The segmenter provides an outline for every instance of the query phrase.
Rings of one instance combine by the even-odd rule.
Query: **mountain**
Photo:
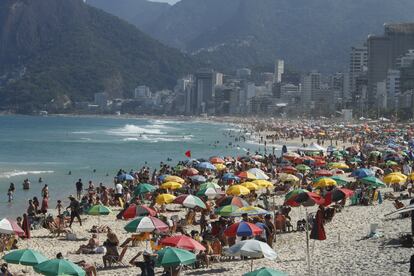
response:
[[[256,64],[272,63],[276,58],[281,58],[298,69],[303,70],[319,69],[323,71],[341,70],[347,65],[350,47],[362,44],[366,39],[368,34],[375,33],[382,34],[384,22],[414,21],[414,1],[410,0],[253,0],[181,0],[165,12],[151,24],[147,25],[143,30],[154,37],[167,44],[199,57],[220,68],[234,68]]]
[[[124,19],[140,28],[144,27],[149,24],[152,23],[171,7],[168,3],[155,2],[144,0],[87,0],[88,4]]]
[[[134,26],[116,17],[84,4],[82,0],[1,0],[0,5],[0,108],[22,111],[41,108],[47,103],[92,100],[94,93],[105,91],[112,97],[128,96],[137,85],[145,84],[155,88],[173,87],[178,77],[193,70],[196,65],[191,59],[174,49],[165,46],[140,31]]]

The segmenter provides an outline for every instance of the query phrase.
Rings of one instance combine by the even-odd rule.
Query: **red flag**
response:
[[[185,152],[185,155],[189,158],[191,158],[191,151],[189,150]]]

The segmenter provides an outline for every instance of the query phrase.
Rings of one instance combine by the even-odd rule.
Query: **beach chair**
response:
[[[123,264],[123,260],[126,254],[126,252],[128,248],[128,246],[124,246],[122,250],[120,255],[118,256],[108,256],[108,260],[111,268],[112,264],[117,264],[119,266],[127,266],[124,262]]]

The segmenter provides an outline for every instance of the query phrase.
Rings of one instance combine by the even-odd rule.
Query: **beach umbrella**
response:
[[[245,276],[287,276],[289,275],[285,273],[280,271],[264,267],[261,268],[244,274],[242,275]]]
[[[259,227],[254,224],[243,221],[237,223],[235,223],[231,225],[224,230],[224,235],[228,237],[237,237],[235,236],[244,237],[248,237],[260,235],[262,234],[263,230]]]
[[[207,182],[200,185],[200,190],[208,188],[221,189],[221,185],[220,187],[217,183],[211,182]]]
[[[178,176],[173,175],[170,175],[166,176],[163,180],[163,182],[175,182],[180,184],[184,184],[185,182],[185,180]]]
[[[250,190],[247,188],[243,186],[239,185],[235,185],[231,186],[227,189],[226,194],[231,195],[235,195],[237,196],[242,195],[246,195],[250,193]]]
[[[167,204],[172,203],[175,198],[175,196],[170,194],[161,194],[156,197],[156,203],[161,205],[162,204]]]
[[[27,266],[33,266],[43,262],[47,260],[47,259],[44,255],[37,251],[30,249],[22,249],[20,250],[16,250],[12,251],[4,256],[3,259],[8,263],[15,264],[19,264]]]
[[[202,162],[197,165],[197,166],[199,169],[206,170],[216,170],[216,167],[212,164],[209,162]]]
[[[206,205],[205,204],[199,197],[192,195],[181,195],[177,197],[176,197],[173,202],[174,203],[183,205],[184,207],[191,208],[199,207],[203,209],[206,209]]]
[[[414,180],[414,173],[412,173],[408,176],[409,180]]]
[[[154,210],[148,207],[149,206],[141,205],[131,204],[123,213],[122,215],[124,219],[129,219],[134,218],[140,216],[156,216],[157,212]]]
[[[169,227],[164,222],[157,218],[149,216],[145,216],[143,217],[138,217],[134,220],[128,223],[124,228],[127,232],[134,233],[148,233],[152,232],[156,230],[161,232],[165,232],[169,230]]]
[[[300,179],[296,176],[289,174],[284,173],[280,173],[279,175],[279,179],[283,182],[298,182],[299,180]]]
[[[272,183],[266,180],[253,180],[252,182],[259,186],[259,187],[264,188],[270,188],[274,186]]]
[[[336,163],[330,163],[329,166],[331,169],[349,169],[349,166],[347,164],[339,162],[334,162]]]
[[[0,221],[0,233],[3,234],[14,234],[20,236],[24,236],[25,232],[19,227],[16,221],[6,218],[5,218]]]
[[[203,189],[202,189],[195,194],[198,196],[205,196],[209,198],[209,199],[213,199],[221,196],[224,195],[224,192],[219,189],[213,188],[205,188]]]
[[[284,159],[292,161],[293,160],[297,158],[298,158],[302,157],[298,154],[294,152],[286,152],[288,153],[284,153],[283,156]]]
[[[87,212],[88,215],[93,215],[97,216],[102,215],[108,215],[113,212],[112,211],[111,209],[101,204],[91,206]]]
[[[295,207],[301,206],[308,207],[316,205],[320,205],[324,203],[324,199],[319,195],[315,193],[311,192],[302,192],[300,193],[296,193],[298,194],[291,196],[287,201],[286,199],[285,204]]]
[[[133,175],[128,174],[122,174],[120,175],[116,178],[120,181],[132,181],[136,179],[132,176]]]
[[[339,188],[329,192],[325,195],[325,201],[323,205],[326,206],[330,205],[332,202],[336,202],[345,199],[343,198],[348,198],[352,196],[355,193],[352,190],[343,188]]]
[[[225,162],[226,161],[219,157],[211,157],[209,161],[213,164],[224,164]]]
[[[151,193],[155,191],[157,189],[153,185],[145,183],[140,183],[134,190],[134,195],[137,196],[148,193]]]
[[[249,206],[249,204],[243,199],[237,196],[227,196],[222,198],[221,198],[216,201],[217,206],[221,207],[223,206],[230,205],[234,205],[239,207]]]
[[[381,152],[377,151],[371,151],[369,155],[375,157],[381,156],[383,154]]]
[[[239,182],[240,180],[240,178],[231,173],[225,173],[222,178],[223,181],[227,181],[232,180],[236,182]]]
[[[391,176],[393,175],[398,176],[405,179],[405,181],[408,177],[402,173],[400,172],[393,172],[385,176]]]
[[[296,167],[297,170],[303,172],[310,171],[311,169],[309,166],[302,164],[298,165]]]
[[[342,185],[347,185],[349,182],[338,176],[329,177],[332,179],[335,181],[336,181],[337,184]]]
[[[297,189],[293,190],[289,192],[285,195],[285,201],[286,201],[295,196],[298,194],[303,193],[308,193],[309,191],[305,189]]]
[[[249,179],[253,180],[257,179],[255,175],[247,171],[243,171],[245,172],[241,172],[236,175],[240,178],[247,179]]]
[[[367,177],[361,178],[360,181],[365,184],[369,185],[376,188],[381,187],[385,187],[386,185],[379,179],[374,176],[369,176]]]
[[[196,260],[196,255],[186,250],[170,247],[166,247],[157,252],[158,257],[157,260],[157,266],[172,267],[182,265],[188,265],[194,263]]]
[[[268,214],[269,212],[261,208],[253,206],[246,206],[240,208],[233,213],[232,216],[241,216],[242,214],[253,215],[255,216]]]
[[[384,177],[384,182],[388,184],[401,184],[405,182],[406,180],[407,179],[399,175],[394,175],[390,174]]]
[[[328,176],[333,176],[332,172],[331,172],[327,170],[317,170],[315,173],[315,175],[319,177],[323,176],[330,177]]]
[[[196,175],[188,177],[193,181],[198,183],[202,183],[207,181],[207,180],[204,176],[200,175]]]
[[[214,165],[217,171],[222,171],[228,168],[223,164],[219,163],[215,164]]]
[[[292,166],[284,166],[286,167],[282,167],[281,171],[284,173],[288,173],[293,174],[297,172],[298,170]]]
[[[169,246],[188,250],[194,250],[203,251],[207,249],[199,242],[195,240],[190,237],[183,235],[177,235],[175,236],[167,237],[160,240],[160,244],[165,246]]]
[[[391,166],[389,167],[393,166],[397,166],[400,165],[396,162],[391,160],[386,161],[386,166]]]
[[[251,191],[256,191],[260,189],[260,187],[254,183],[252,182],[245,182],[241,184],[243,186],[247,188]]]
[[[351,173],[351,176],[358,178],[358,179],[363,178],[369,176],[373,176],[375,175],[373,171],[369,169],[363,168],[361,168],[356,170]]]
[[[231,216],[233,212],[234,212],[240,208],[241,207],[239,207],[235,205],[227,205],[220,207],[216,209],[215,210],[215,214],[223,216]]]
[[[360,158],[354,157],[350,159],[349,162],[352,163],[361,163],[362,161]]]
[[[253,269],[253,258],[259,258],[264,257],[267,259],[274,260],[277,256],[276,252],[266,243],[256,240],[253,239],[241,241],[232,246],[227,250],[227,254],[234,256],[238,256],[251,257],[251,272]]]
[[[182,188],[182,184],[178,183],[178,182],[169,181],[164,183],[161,186],[161,188],[165,189],[174,190]]]
[[[86,275],[86,272],[80,267],[72,262],[69,261],[64,259],[53,259],[41,263],[35,266],[34,265],[34,270],[39,273],[45,275],[49,276],[62,275],[73,275],[82,276]]]
[[[191,176],[195,176],[199,174],[199,171],[197,169],[193,168],[186,168],[181,172],[185,175],[191,177]]]
[[[323,188],[326,187],[333,186],[337,185],[337,183],[334,179],[326,177],[323,177],[318,179],[314,182],[313,187]]]
[[[251,179],[257,179],[268,180],[269,178],[266,173],[262,170],[258,168],[252,168],[247,171],[248,172],[254,175],[256,177],[254,178],[250,178],[246,177],[246,178]]]
[[[330,172],[334,175],[342,175],[346,173],[342,170],[340,169],[332,169]]]

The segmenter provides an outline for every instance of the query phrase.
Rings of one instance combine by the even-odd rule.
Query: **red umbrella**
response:
[[[124,219],[129,219],[134,218],[140,216],[156,216],[157,212],[154,210],[144,205],[141,205],[131,204],[124,212],[122,216],[123,216]]]
[[[339,201],[345,199],[343,198],[348,198],[352,196],[355,193],[352,190],[344,188],[339,188],[341,189],[336,189],[327,193],[325,196],[325,201],[323,204],[324,206],[328,206],[329,205],[333,202]]]
[[[211,159],[210,157],[210,162],[213,164],[224,164],[225,162],[222,158],[218,157],[212,157]]]
[[[243,236],[241,237],[261,235],[259,234],[261,234],[263,230],[259,227],[254,224],[243,221],[237,223],[235,223],[230,226],[224,231],[224,235],[230,237]]]
[[[321,170],[323,169],[316,171],[315,174],[317,177],[323,176],[330,177],[328,176],[333,176],[332,172],[331,172],[327,170]]]
[[[297,172],[297,169],[291,166],[286,166],[282,168],[282,172],[287,173],[293,174]]]
[[[202,244],[195,240],[190,237],[183,235],[176,235],[178,236],[167,237],[161,240],[160,239],[160,244],[167,246],[171,246],[183,249],[190,250],[196,250],[203,251],[207,249],[202,245]]]
[[[183,175],[188,176],[194,176],[199,174],[199,171],[197,169],[193,168],[187,168],[183,170]]]
[[[249,205],[246,201],[239,197],[235,196],[225,196],[227,197],[223,197],[217,200],[216,199],[216,204],[219,208],[220,207],[228,205],[234,205],[240,207],[238,208],[249,206]]]
[[[317,194],[312,192],[302,192],[304,193],[300,193],[293,196],[284,203],[286,204],[295,207],[302,206],[300,205],[307,207],[312,206],[316,204],[320,205],[324,203],[324,198]]]

